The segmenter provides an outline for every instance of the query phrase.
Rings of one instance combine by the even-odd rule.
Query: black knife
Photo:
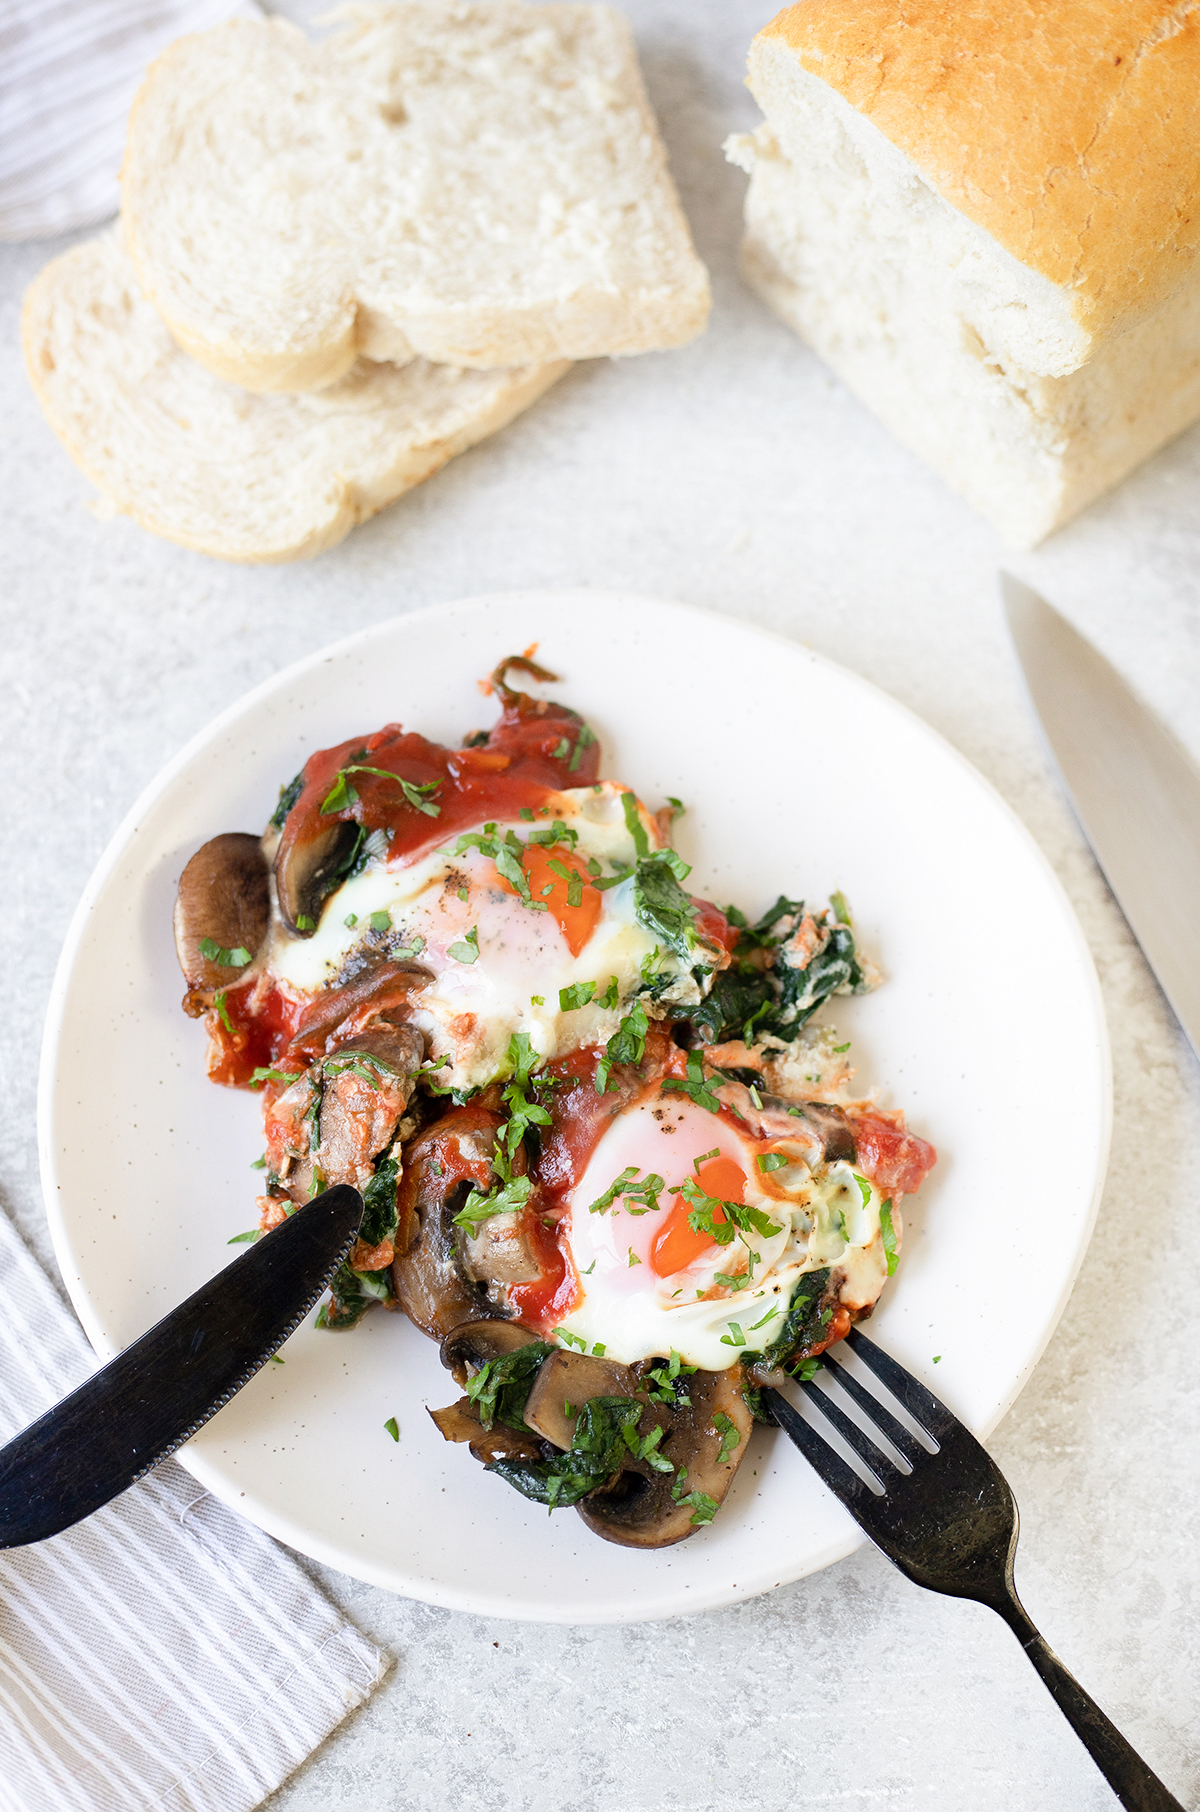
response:
[[[353,1246],[364,1207],[359,1192],[339,1185],[301,1208],[0,1450],[0,1547],[8,1548],[45,1540],[102,1507],[186,1442],[262,1368],[312,1308]]]

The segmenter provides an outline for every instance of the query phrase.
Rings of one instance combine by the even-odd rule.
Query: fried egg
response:
[[[823,1163],[820,1148],[802,1139],[757,1141],[742,1133],[729,1116],[712,1114],[681,1095],[667,1093],[639,1103],[616,1117],[598,1143],[569,1201],[568,1223],[564,1230],[582,1297],[560,1325],[557,1336],[624,1363],[677,1352],[684,1361],[707,1370],[723,1369],[745,1352],[764,1350],[781,1332],[796,1284],[805,1273],[836,1266],[843,1274],[842,1301],[873,1304],[887,1275],[878,1191],[847,1162]],[[691,1223],[697,1196],[757,1210],[752,1224],[737,1227],[717,1208],[712,1224],[732,1231],[725,1244]],[[662,1186],[648,1193],[632,1194],[647,1177]],[[612,1188],[624,1175],[628,1180],[625,1194]]]
[[[277,926],[270,960],[275,973],[302,993],[314,994],[340,976],[364,949],[417,961],[434,979],[416,999],[411,1022],[425,1034],[440,1086],[464,1092],[485,1085],[501,1072],[512,1036],[524,1033],[541,1062],[612,1036],[631,998],[652,970],[665,981],[659,997],[698,999],[688,964],[661,950],[635,916],[631,881],[599,891],[582,881],[635,863],[636,849],[625,815],[626,790],[606,782],[555,794],[533,819],[498,823],[490,828],[500,842],[511,829],[526,844],[524,862],[534,910],[477,847],[438,849],[416,862],[376,860],[327,898],[313,936],[297,940]],[[533,844],[528,838],[559,821],[566,831],[556,845]],[[638,815],[651,849],[660,846],[655,821],[639,804]],[[580,1006],[564,1005],[563,993],[573,988],[577,997],[592,995]]]

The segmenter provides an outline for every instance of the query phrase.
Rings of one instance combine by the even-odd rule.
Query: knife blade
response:
[[[356,1238],[364,1204],[357,1190],[339,1185],[307,1203],[0,1450],[0,1548],[45,1540],[102,1507],[187,1441],[262,1368],[317,1301]]]
[[[1195,1053],[1200,1054],[1200,773],[1182,748],[1101,654],[1034,591],[1008,574],[999,575],[1009,627],[1032,702],[1077,817],[1115,897]]]

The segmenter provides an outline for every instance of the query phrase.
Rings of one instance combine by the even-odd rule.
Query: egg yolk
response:
[[[560,927],[572,956],[578,957],[593,934],[602,909],[601,893],[590,885],[586,871],[570,858],[570,853],[565,845],[548,846],[532,843],[525,848],[523,863],[533,901],[545,903]],[[497,873],[498,885],[515,895],[518,890],[507,878]],[[572,892],[578,903],[572,905]]]
[[[675,1197],[674,1202],[652,1243],[650,1251],[650,1266],[659,1277],[668,1277],[689,1266],[709,1251],[716,1242],[708,1232],[694,1230],[687,1219],[692,1208],[681,1194]],[[722,1155],[701,1165],[696,1175],[698,1185],[709,1196],[740,1204],[744,1201],[745,1173],[733,1158]],[[714,1224],[724,1224],[728,1218],[719,1206],[712,1215]]]

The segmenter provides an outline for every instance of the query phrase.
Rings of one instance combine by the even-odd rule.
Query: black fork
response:
[[[1019,1524],[1016,1504],[1006,1480],[983,1447],[929,1390],[854,1328],[846,1338],[855,1353],[938,1446],[933,1454],[851,1373],[826,1354],[821,1365],[911,1468],[907,1473],[839,1407],[829,1394],[808,1380],[799,1386],[873,1475],[880,1489],[872,1489],[776,1389],[763,1392],[772,1414],[828,1486],[887,1557],[915,1583],[943,1594],[973,1599],[992,1608],[1007,1622],[1053,1697],[1128,1812],[1185,1812],[1182,1807],[1047,1645],[1019,1601],[1012,1576]]]

